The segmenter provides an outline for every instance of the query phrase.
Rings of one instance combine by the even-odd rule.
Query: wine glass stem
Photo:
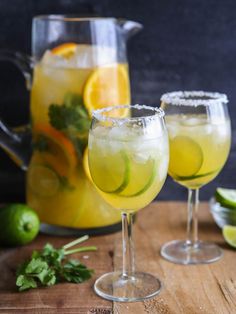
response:
[[[198,216],[199,196],[199,189],[188,189],[188,211],[187,230],[187,245],[192,246],[197,245],[198,241]]]
[[[122,231],[123,251],[123,264],[122,275],[125,279],[133,275],[134,271],[135,264],[134,263],[134,251],[132,235],[133,218],[133,214],[131,213],[127,213],[123,212],[122,215]]]

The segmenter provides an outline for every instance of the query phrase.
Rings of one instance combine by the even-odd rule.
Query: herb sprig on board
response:
[[[18,286],[19,291],[23,291],[42,286],[51,286],[58,283],[63,282],[81,283],[91,278],[94,270],[88,268],[78,260],[71,259],[67,259],[67,256],[75,253],[89,251],[94,251],[98,249],[94,246],[89,246],[70,249],[74,246],[88,239],[88,236],[86,235],[69,243],[58,249],[54,248],[51,244],[46,244],[42,250],[43,251],[34,251],[30,259],[20,265],[17,271],[16,285]]]

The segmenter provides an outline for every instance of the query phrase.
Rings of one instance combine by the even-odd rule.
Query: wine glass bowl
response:
[[[118,106],[101,109],[93,112],[93,117],[89,135],[88,147],[89,157],[89,166],[92,179],[99,192],[107,202],[113,206],[115,210],[119,210],[122,215],[123,261],[122,272],[117,271],[105,274],[95,282],[95,292],[99,295],[107,299],[117,301],[135,301],[147,299],[159,293],[161,286],[160,280],[150,274],[136,271],[135,269],[132,234],[132,220],[133,214],[151,202],[159,192],[163,185],[166,178],[168,166],[168,138],[163,117],[165,113],[160,109],[142,105],[136,105],[132,106]],[[126,108],[130,111],[130,117],[122,117],[117,114],[120,110]]]
[[[222,251],[215,244],[204,242],[198,240],[198,228],[197,213],[199,201],[199,189],[204,185],[208,183],[216,177],[226,162],[229,153],[231,136],[230,121],[227,108],[228,97],[223,94],[198,91],[192,91],[190,92],[175,92],[164,94],[161,98],[161,107],[165,110],[166,116],[166,122],[169,136],[170,152],[170,159],[168,173],[176,182],[188,188],[188,211],[187,234],[187,240],[183,241],[179,240],[172,241],[163,245],[161,251],[161,255],[168,260],[174,262],[184,264],[188,264],[209,263],[218,260],[222,255]]]

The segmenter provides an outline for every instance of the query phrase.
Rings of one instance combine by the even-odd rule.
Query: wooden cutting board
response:
[[[124,314],[140,314],[144,313],[151,314],[173,314],[178,313],[189,314],[202,313],[207,314],[236,313],[236,250],[232,249],[225,243],[220,230],[212,220],[207,203],[201,204],[199,215],[199,234],[201,239],[216,242],[224,250],[224,257],[219,261],[211,264],[201,265],[191,265],[187,266],[174,264],[164,260],[159,253],[161,245],[167,241],[174,239],[184,239],[186,226],[186,204],[181,202],[156,202],[139,212],[134,229],[137,269],[150,272],[160,278],[163,283],[163,288],[160,294],[154,298],[144,302],[126,303],[113,303],[96,296],[93,290],[94,281],[100,275],[113,269],[120,269],[121,263],[121,232],[104,236],[91,237],[85,244],[98,246],[98,252],[82,253],[72,256],[79,259],[89,267],[95,269],[95,274],[92,279],[82,284],[61,284],[48,288],[37,289],[22,293],[17,292],[15,285],[15,270],[18,264],[30,255],[33,249],[41,249],[45,243],[49,242],[58,247],[74,239],[73,238],[53,237],[40,234],[35,241],[29,245],[20,248],[6,249],[0,249],[0,313],[8,314],[15,313],[36,314],[40,313],[91,314]]]

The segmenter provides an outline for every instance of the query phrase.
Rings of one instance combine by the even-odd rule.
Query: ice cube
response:
[[[117,61],[116,50],[112,48],[108,47],[99,46],[85,45],[78,45],[75,52],[74,56],[70,60],[76,68],[89,68],[114,63]]]
[[[160,180],[164,180],[166,177],[168,169],[169,160],[164,155],[158,162],[158,166],[157,170],[158,176]]]
[[[55,67],[59,68],[63,67],[67,67],[67,60],[64,58],[58,55],[53,54],[50,50],[47,50],[44,54],[41,61],[43,65],[47,65],[51,67]]]
[[[73,55],[69,58],[65,58],[62,56],[54,54],[49,50],[45,52],[42,58],[42,62],[44,65],[48,65],[52,67],[65,68],[90,68],[98,66],[102,66],[107,64],[111,64],[117,62],[117,57],[115,48],[99,46],[85,45],[82,44],[77,46]]]

